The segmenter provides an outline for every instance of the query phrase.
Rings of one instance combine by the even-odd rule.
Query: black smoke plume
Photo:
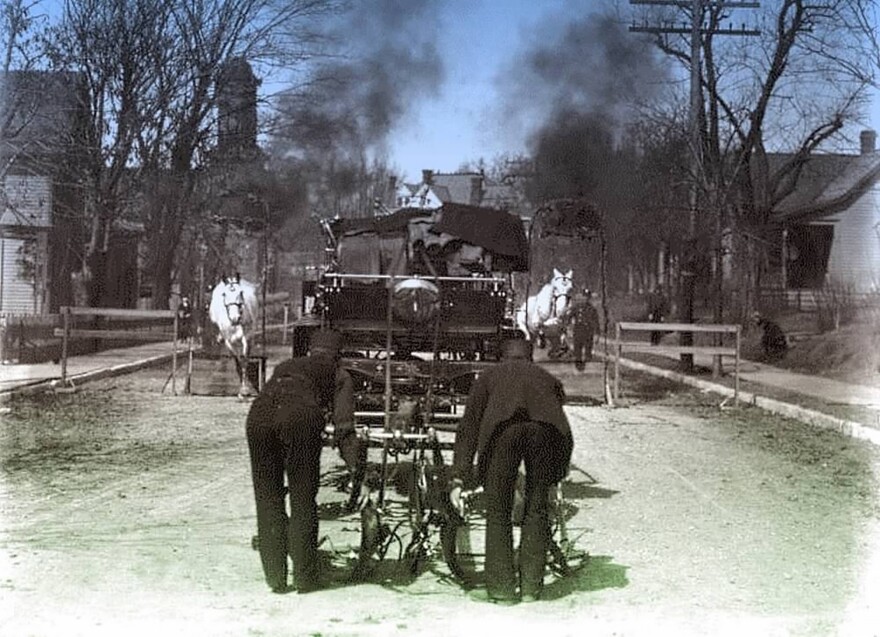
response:
[[[376,0],[358,3],[335,23],[330,34],[336,45],[331,58],[316,65],[305,87],[286,96],[281,102],[283,125],[280,133],[298,156],[321,157],[343,162],[359,160],[367,150],[382,151],[387,135],[407,112],[412,103],[435,94],[443,80],[444,68],[436,47],[436,34],[431,27],[440,0]]]
[[[626,25],[613,15],[593,13],[566,22],[550,21],[542,25],[531,43],[512,65],[510,74],[499,79],[506,84],[505,114],[509,121],[516,121],[527,131],[528,149],[536,168],[532,194],[539,199],[574,196],[595,197],[607,182],[613,163],[612,156],[619,145],[623,129],[641,104],[655,96],[664,84],[667,73],[660,64],[650,42],[628,31]]]

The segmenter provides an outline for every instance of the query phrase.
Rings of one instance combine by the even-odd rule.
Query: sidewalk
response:
[[[880,388],[843,382],[818,376],[798,373],[758,362],[740,359],[740,380],[802,394],[820,400],[830,406],[839,405],[861,406],[880,410]],[[695,365],[711,369],[713,364],[711,356],[698,354],[693,357]],[[724,372],[732,378],[734,371],[734,363],[730,357],[724,357]],[[669,358],[677,358],[670,354]]]
[[[772,387],[805,395],[822,401],[829,405],[849,405],[866,407],[880,411],[880,388],[846,383],[822,377],[797,373],[749,360],[740,360],[740,380],[758,385]],[[138,346],[110,350],[88,355],[68,358],[67,374],[75,383],[79,380],[88,380],[98,373],[111,370],[115,373],[124,373],[147,365],[171,360],[172,350],[170,343],[151,343]],[[48,384],[61,380],[61,364],[48,362],[37,364],[14,364],[0,365],[0,394],[34,386]],[[695,365],[708,368],[712,366],[712,356],[698,354],[693,357]],[[732,378],[733,372],[733,362],[725,357],[725,374]],[[179,349],[178,357],[186,356],[186,349]],[[666,358],[676,359],[672,354]]]
[[[173,352],[171,343],[163,342],[109,350],[87,355],[70,357],[67,362],[67,376],[75,385],[81,382],[129,372],[151,365],[171,360]],[[54,387],[61,385],[62,367],[60,361],[35,364],[0,364],[0,396]],[[182,361],[187,353],[186,349],[178,348],[178,362]]]
[[[750,387],[748,391],[740,390],[741,400],[781,414],[825,427],[830,427],[852,436],[880,442],[880,388],[846,383],[821,377],[797,373],[748,360],[740,360],[740,381]],[[67,372],[69,380],[75,385],[92,380],[130,372],[152,365],[172,360],[171,343],[151,343],[138,346],[111,350],[89,355],[71,357],[68,361]],[[61,385],[61,363],[0,365],[0,398],[14,394],[51,389]],[[620,360],[622,366],[655,375],[659,375],[706,390],[732,397],[733,365],[729,358],[725,358],[725,382],[715,382],[704,377],[691,376],[624,357]],[[806,406],[821,403],[830,408],[848,406],[877,411],[877,417],[869,423],[856,423]],[[805,396],[804,402],[791,398],[773,399],[771,389]],[[694,360],[696,366],[711,368],[712,356],[696,354]],[[185,364],[186,349],[178,349],[178,364]],[[601,359],[603,355],[597,347],[596,356]],[[666,359],[677,360],[674,355],[667,355]]]
[[[847,383],[812,375],[798,373],[749,360],[741,360],[739,400],[770,412],[823,428],[834,430],[846,436],[868,441],[880,446],[880,388]],[[726,396],[721,405],[730,404],[734,395],[734,366],[729,358],[725,358],[724,375],[720,380],[701,375],[682,374],[674,364],[661,366],[628,358],[624,355],[620,360],[621,367],[659,376],[700,389]],[[712,356],[696,354],[694,358],[695,368],[712,368]],[[658,352],[653,355],[662,357],[669,363],[680,360],[677,355]]]
[[[880,387],[874,387],[847,383],[817,376],[801,374],[751,361],[740,361],[740,379],[763,385],[767,385],[811,396],[822,400],[829,405],[846,405],[863,406],[880,410]],[[711,361],[707,364],[711,367]]]

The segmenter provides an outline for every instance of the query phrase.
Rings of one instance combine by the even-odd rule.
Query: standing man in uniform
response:
[[[599,318],[598,313],[591,300],[591,291],[585,287],[581,294],[577,295],[573,304],[571,315],[575,366],[580,372],[585,368],[585,362],[592,361],[593,353],[594,336],[599,329]]]
[[[548,510],[548,491],[567,475],[573,444],[569,423],[563,410],[564,392],[559,380],[532,362],[532,344],[526,340],[507,340],[502,347],[502,361],[482,374],[474,383],[456,434],[450,495],[453,506],[461,512],[461,489],[465,486],[484,485],[487,517],[485,575],[489,600],[498,603],[514,603],[518,601],[517,584],[523,601],[537,600],[541,594],[551,533]],[[525,464],[524,514],[521,533],[519,571],[517,575],[514,561],[512,512],[515,487],[521,461]],[[475,455],[477,461],[475,477],[473,473]]]
[[[293,358],[278,365],[261,393],[255,400],[247,417],[246,428],[256,506],[259,550],[265,578],[274,593],[288,592],[288,553],[293,565],[293,586],[300,594],[320,588],[318,568],[318,520],[316,499],[319,484],[320,462],[326,411],[332,410],[338,448],[350,471],[356,476],[363,474],[366,458],[366,445],[355,435],[353,387],[350,375],[338,366],[342,336],[330,330],[320,330],[312,336],[309,356]],[[285,508],[285,474],[290,500],[290,515]]]

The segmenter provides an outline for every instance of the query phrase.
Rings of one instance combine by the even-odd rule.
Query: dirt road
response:
[[[333,489],[331,474],[322,490],[324,548],[337,550],[332,564],[339,586],[309,595],[272,595],[264,584],[258,558],[249,545],[255,522],[243,425],[248,405],[233,398],[175,397],[159,393],[167,374],[158,369],[93,384],[72,395],[33,397],[10,402],[0,425],[0,633],[3,637],[97,635],[468,635],[491,629],[491,634],[516,635],[552,628],[554,635],[877,635],[879,587],[877,448],[746,408],[721,411],[700,393],[660,393],[624,408],[569,407],[576,440],[575,465],[564,491],[574,509],[568,530],[592,560],[570,579],[548,579],[546,601],[502,608],[474,601],[446,580],[442,560],[412,579],[383,564],[370,582],[343,586],[347,550],[358,545],[356,521],[329,514],[345,496]],[[329,472],[339,465],[329,449],[323,465]]]

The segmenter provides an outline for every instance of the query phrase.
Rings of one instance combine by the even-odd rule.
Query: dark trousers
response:
[[[573,344],[575,365],[579,369],[583,368],[584,361],[592,361],[593,356],[592,352],[593,348],[594,332],[582,326],[575,326],[573,330]]]
[[[498,599],[509,599],[515,597],[518,578],[522,595],[540,596],[542,588],[550,537],[550,525],[548,515],[548,490],[554,483],[550,478],[556,471],[560,447],[559,435],[551,425],[529,421],[503,424],[493,440],[484,481],[487,520],[485,573],[488,595]],[[512,512],[517,475],[521,461],[525,463],[524,513],[520,539],[519,579],[517,575],[514,560]]]
[[[256,400],[248,417],[246,429],[251,465],[256,507],[260,555],[266,581],[273,590],[283,590],[287,585],[287,554],[292,559],[294,586],[299,590],[309,590],[316,585],[318,573],[317,547],[318,537],[318,520],[316,499],[318,491],[324,420],[321,411],[315,408],[299,409],[288,397],[260,395]],[[286,473],[290,500],[290,516],[286,511],[284,478]]]
[[[658,345],[660,342],[664,333],[657,331],[652,331],[650,334],[650,341],[652,345]],[[663,322],[663,318],[660,316],[652,315],[649,322],[655,323],[659,323]]]

